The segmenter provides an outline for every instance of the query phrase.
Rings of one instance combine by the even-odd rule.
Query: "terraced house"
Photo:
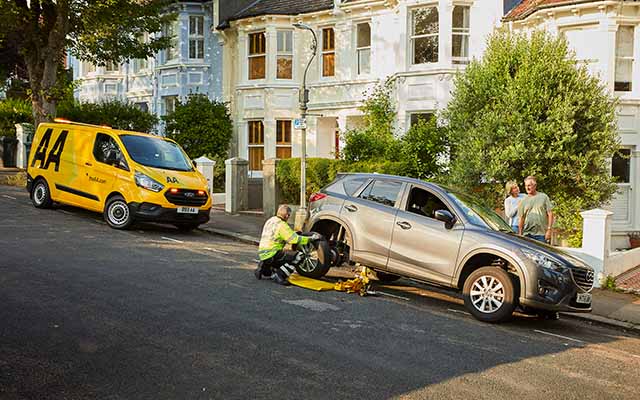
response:
[[[300,116],[298,96],[307,62],[311,58],[313,35],[309,30],[293,28],[295,23],[303,23],[312,29],[317,39],[316,56],[309,68],[306,82],[310,92],[309,112],[313,115],[307,119],[307,155],[311,157],[338,157],[340,150],[340,132],[357,127],[363,122],[359,108],[366,92],[375,82],[389,78],[396,79],[395,101],[398,107],[397,129],[404,131],[418,118],[430,115],[449,101],[453,75],[473,57],[480,57],[484,49],[486,36],[499,24],[504,13],[502,0],[305,0],[258,0],[222,21],[218,28],[223,37],[223,98],[230,102],[235,126],[235,154],[249,160],[252,176],[261,176],[261,161],[266,158],[300,157],[300,132],[293,127],[293,121]]]
[[[601,79],[615,96],[619,98],[618,119],[618,126],[623,156],[615,156],[612,161],[611,173],[619,179],[619,191],[611,205],[613,224],[612,247],[628,247],[626,232],[640,230],[640,192],[640,170],[640,64],[638,60],[640,53],[640,1],[551,0],[524,0],[505,17],[505,21],[514,31],[530,31],[536,29],[542,29],[565,37],[579,60],[586,65],[590,72]]]

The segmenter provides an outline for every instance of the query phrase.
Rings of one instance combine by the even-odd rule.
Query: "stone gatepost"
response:
[[[275,158],[272,158],[263,160],[263,214],[267,219],[275,215],[280,201],[279,195],[280,193],[280,189],[276,177],[276,169],[279,160]]]
[[[207,180],[210,194],[213,194],[214,168],[215,170],[216,161],[208,158],[204,156],[202,156],[194,160],[194,161],[199,172],[203,174]]]
[[[18,168],[26,169],[28,162],[28,157],[32,142],[34,134],[34,125],[26,123],[20,124],[15,124],[16,130],[16,138],[18,141],[17,147],[16,164]]]
[[[595,286],[599,287],[606,278],[607,274],[607,260],[609,260],[611,236],[611,218],[612,212],[600,209],[593,209],[581,213],[583,220],[583,239],[581,251],[591,257],[592,262],[590,264],[595,269]]]
[[[225,161],[225,210],[227,213],[236,214],[240,211],[244,211],[248,209],[248,161],[237,157],[235,157]]]

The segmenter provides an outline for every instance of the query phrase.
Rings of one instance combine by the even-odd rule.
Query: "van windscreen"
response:
[[[182,171],[193,171],[192,165],[180,147],[175,143],[158,138],[132,135],[121,135],[120,137],[130,157],[136,162],[143,165],[155,168]]]

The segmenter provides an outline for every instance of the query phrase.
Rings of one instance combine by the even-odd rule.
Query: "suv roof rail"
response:
[[[103,128],[112,129],[112,127],[107,125],[100,125],[92,124],[77,122],[69,120],[62,118],[54,118],[54,122],[57,123],[63,123],[82,126],[96,127]]]

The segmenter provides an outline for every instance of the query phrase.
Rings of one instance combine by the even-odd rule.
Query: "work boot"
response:
[[[291,282],[288,282],[288,277],[281,269],[277,269],[271,276],[271,279],[275,281],[277,283],[284,286],[289,286]]]

